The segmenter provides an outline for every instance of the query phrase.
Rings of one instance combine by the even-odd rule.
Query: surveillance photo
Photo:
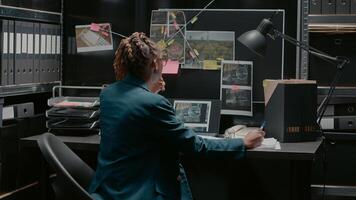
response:
[[[251,90],[241,90],[243,89],[238,90],[228,89],[224,88],[223,90],[222,88],[222,113],[225,114],[248,115],[252,114],[252,97]]]
[[[252,74],[251,76],[252,70],[252,65],[249,63],[223,63],[222,70],[222,85],[236,85],[251,86],[251,80]]]

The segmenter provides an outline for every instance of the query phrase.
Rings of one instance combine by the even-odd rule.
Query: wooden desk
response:
[[[285,200],[289,199],[294,200],[305,200],[310,199],[311,171],[311,165],[317,154],[321,141],[316,142],[294,143],[281,143],[281,150],[263,149],[247,150],[245,159],[241,161],[226,160],[218,161],[216,159],[202,158],[196,158],[190,159],[190,155],[183,159],[184,164],[190,181],[194,196],[197,200],[218,199],[247,199]],[[63,136],[57,136],[62,140],[73,150],[98,151],[101,136],[95,135],[81,137]],[[21,139],[20,148],[37,148],[37,141],[40,136],[34,136]],[[41,182],[48,184],[48,183],[43,176]],[[47,190],[44,185],[41,190]],[[44,200],[47,196],[43,195]],[[258,190],[251,190],[253,188]]]

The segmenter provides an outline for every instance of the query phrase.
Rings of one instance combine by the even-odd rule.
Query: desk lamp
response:
[[[253,52],[259,56],[264,57],[266,51],[267,41],[267,36],[274,40],[280,38],[292,44],[305,50],[310,54],[320,58],[330,63],[331,63],[337,67],[337,71],[331,84],[327,96],[323,100],[319,106],[317,110],[317,123],[320,125],[321,120],[329,103],[336,86],[340,79],[343,71],[344,66],[351,61],[347,58],[338,56],[334,57],[327,54],[314,48],[303,42],[297,40],[292,37],[285,34],[279,31],[274,25],[272,21],[273,16],[267,19],[263,19],[255,30],[248,31],[238,37],[238,41],[248,48]]]

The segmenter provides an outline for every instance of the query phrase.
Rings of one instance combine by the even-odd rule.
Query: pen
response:
[[[263,130],[266,124],[266,121],[263,121],[262,125],[260,127],[261,130]]]

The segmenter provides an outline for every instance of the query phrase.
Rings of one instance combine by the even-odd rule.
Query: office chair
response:
[[[40,138],[38,142],[39,147],[45,159],[49,164],[55,171],[57,175],[52,187],[54,191],[57,200],[93,200],[89,193],[85,190],[89,185],[92,178],[95,172],[85,163],[71,150],[59,139],[55,135],[48,133],[44,133]]]

